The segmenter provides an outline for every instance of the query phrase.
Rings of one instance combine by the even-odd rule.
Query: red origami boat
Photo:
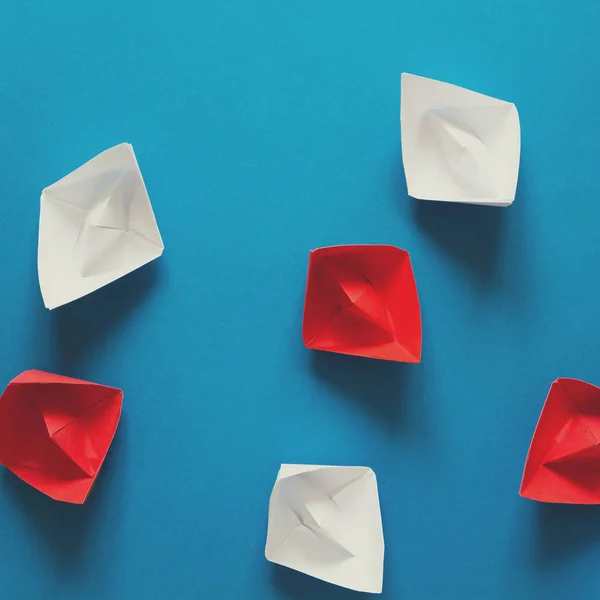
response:
[[[303,340],[307,348],[380,359],[414,363],[420,362],[422,341],[421,320],[417,290],[408,252],[393,246],[379,245],[348,245],[321,248],[310,252],[303,322]]]
[[[95,481],[110,446],[119,422],[122,405],[123,392],[119,389],[33,370],[21,374],[10,382],[0,399],[0,463],[33,487],[56,500],[80,504],[85,501]]]
[[[600,388],[576,379],[562,378],[556,380],[551,387],[543,408],[529,449],[519,495],[530,499],[544,502],[578,504],[600,504]]]

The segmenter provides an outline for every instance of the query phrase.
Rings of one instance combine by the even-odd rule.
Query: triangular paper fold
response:
[[[288,567],[336,585],[363,592],[381,593],[383,580],[384,541],[376,478],[372,470],[366,467],[352,467],[301,465],[282,465],[270,498],[268,530],[265,554],[269,561]]]
[[[542,464],[551,468],[562,463],[576,463],[587,458],[600,458],[600,449],[597,445],[597,442],[586,423],[584,417],[577,416],[570,419],[555,437],[554,442],[548,453],[543,459]]]
[[[381,359],[415,363],[420,361],[422,340],[420,310],[416,285],[408,253],[396,247],[380,245],[351,245],[321,248],[310,252],[303,322],[303,339],[307,348]]]
[[[121,144],[103,152],[59,181],[43,190],[41,200],[38,251],[38,270],[41,291],[46,307],[52,309],[88,294],[136,269],[160,256],[164,248],[140,170],[130,144]]]
[[[403,73],[401,80],[401,131],[403,160],[409,195],[418,199],[457,202],[495,206],[508,206],[515,198],[520,158],[520,129],[518,113],[514,104],[440,81]]]
[[[123,394],[120,389],[49,374],[39,371],[27,371],[11,381],[0,399],[0,462],[16,475],[40,491],[57,500],[74,503],[83,503],[89,494],[112,442],[120,418]]]
[[[600,504],[600,388],[579,380],[564,378],[555,381],[551,387],[540,416],[528,453],[520,490],[521,496],[534,500],[545,502],[577,504]]]

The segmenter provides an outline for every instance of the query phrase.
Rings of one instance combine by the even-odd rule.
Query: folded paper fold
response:
[[[384,552],[384,541],[376,478],[373,471],[366,467],[351,467],[283,464],[279,472],[270,499],[267,537],[265,555],[269,561],[285,566],[336,585],[363,592],[380,593],[382,589]]]
[[[530,447],[526,461],[520,491],[521,496],[543,502],[578,504],[600,504],[600,388],[576,379],[562,378],[556,380],[551,387],[540,416]]]
[[[118,389],[39,371],[31,370],[23,373],[12,380],[0,398],[0,463],[33,487],[56,500],[80,504],[85,501],[94,483],[111,444],[120,419],[123,393]]]
[[[310,252],[303,322],[303,340],[307,348],[381,359],[415,363],[420,361],[422,340],[420,310],[416,285],[408,252],[395,247],[382,245],[346,245],[321,248]]]
[[[401,135],[403,160],[409,195],[418,199],[457,202],[507,207],[515,198],[520,158],[520,129],[518,113],[514,104],[440,81],[403,73],[401,80]]]
[[[164,248],[145,186],[131,145],[123,143],[103,152],[57,182],[43,190],[41,198],[38,251],[38,269],[40,286],[45,306],[52,309],[84,296],[159,257]]]

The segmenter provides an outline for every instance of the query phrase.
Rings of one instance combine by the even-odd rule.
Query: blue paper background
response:
[[[3,0],[0,13],[0,245],[2,289],[0,317],[1,385],[23,370],[34,367],[120,387],[125,391],[124,415],[111,452],[88,503],[82,507],[54,503],[2,470],[0,477],[0,595],[3,600],[193,600],[349,600],[360,596],[269,564],[263,557],[268,497],[280,462],[370,465],[378,476],[386,539],[385,599],[586,600],[600,596],[600,507],[541,506],[518,497],[521,472],[531,436],[551,380],[563,375],[600,383],[600,233],[600,110],[600,4],[589,0],[421,1],[312,0],[214,1],[107,0],[103,2]],[[99,152],[123,140],[134,144],[166,246],[163,258],[84,299],[50,313],[43,308],[35,274],[39,191]],[[407,197],[398,139],[399,78],[402,70],[437,78],[517,103],[522,123],[522,164],[516,203],[506,210],[418,202]],[[306,351],[300,333],[308,249],[342,243],[389,243],[410,250],[422,304],[424,343],[422,365],[402,365]]]

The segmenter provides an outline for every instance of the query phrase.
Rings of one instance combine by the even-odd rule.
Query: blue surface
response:
[[[599,250],[600,5],[587,0],[419,1],[306,0],[299,2],[108,0],[101,2],[3,0],[0,21],[0,249],[3,290],[0,317],[1,383],[32,367],[121,387],[125,390],[124,416],[111,452],[88,503],[82,507],[54,503],[4,471],[0,475],[0,595],[3,600],[193,600],[346,600],[359,595],[271,565],[263,557],[268,497],[280,462],[370,465],[378,475],[386,540],[384,599],[588,600],[600,596],[600,507],[543,506],[518,498],[518,487],[529,440],[551,381],[558,376],[578,377],[600,385]],[[44,310],[35,275],[39,191],[99,152],[123,140],[134,144],[166,246],[162,259],[84,299],[50,313]],[[401,161],[398,122],[401,70],[445,80],[516,103],[522,123],[522,166],[516,203],[507,210],[419,203],[407,197]],[[338,243],[389,243],[410,250],[423,309],[424,349],[421,365],[400,365],[306,351],[300,337],[308,249]]]

